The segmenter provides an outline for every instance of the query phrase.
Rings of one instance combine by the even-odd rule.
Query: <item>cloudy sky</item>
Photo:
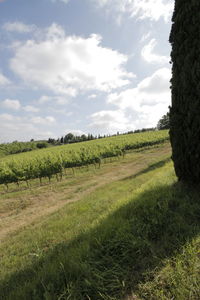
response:
[[[0,0],[0,142],[19,140],[41,139],[51,137],[58,137],[69,132],[77,133],[110,134],[117,132],[124,132],[140,128],[156,126],[160,117],[167,112],[170,101],[169,81],[171,76],[170,67],[170,46],[168,40],[171,24],[171,18],[174,0],[31,0]]]

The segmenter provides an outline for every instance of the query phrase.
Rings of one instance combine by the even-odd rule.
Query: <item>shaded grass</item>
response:
[[[198,236],[200,227],[200,212],[199,191],[183,186],[177,182],[170,164],[159,169],[154,169],[135,178],[130,178],[126,181],[109,184],[104,191],[99,190],[79,203],[73,204],[44,223],[42,231],[36,228],[34,232],[27,231],[11,241],[16,243],[23,239],[25,251],[22,255],[27,256],[26,250],[31,251],[30,243],[34,241],[38,243],[38,252],[34,252],[35,256],[29,261],[22,259],[13,267],[11,262],[6,264],[13,270],[2,279],[0,289],[4,299],[71,299],[75,300],[94,299],[123,299],[133,291],[132,299],[199,299],[200,291],[200,285],[198,273],[199,255],[196,250],[200,248]],[[49,245],[44,245],[44,237],[48,231],[50,237],[58,240],[54,244],[51,240]],[[43,234],[43,239],[37,239],[37,234]],[[20,252],[15,246],[16,256]],[[30,245],[28,250],[24,244]],[[9,243],[5,246],[9,249]]]
[[[186,243],[181,252],[170,259],[166,259],[164,266],[161,270],[154,270],[154,273],[152,273],[153,279],[149,275],[149,280],[139,285],[139,294],[141,298],[146,300],[150,299],[155,300],[159,299],[164,300],[172,299],[183,300],[199,300],[200,298],[200,235],[191,241]]]
[[[146,168],[142,170],[136,174],[123,178],[122,181],[124,181],[128,179],[132,179],[138,176],[149,172],[153,170],[161,167],[165,165],[166,163],[171,161],[171,157],[166,157],[165,159],[161,160],[158,161],[152,164],[152,163]]]

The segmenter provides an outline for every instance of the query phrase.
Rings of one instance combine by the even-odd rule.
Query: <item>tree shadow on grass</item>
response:
[[[171,161],[171,157],[167,157],[167,158],[157,162],[150,165],[145,169],[142,170],[136,174],[134,174],[130,176],[128,176],[122,179],[122,181],[128,180],[129,179],[133,179],[141,175],[149,172],[155,169],[162,167],[167,163]]]
[[[71,242],[59,244],[34,263],[28,268],[14,274],[1,284],[1,291],[2,299],[28,299],[68,299],[79,300],[90,299],[94,300],[107,299],[123,299],[132,290],[137,290],[138,284],[145,281],[146,274],[150,274],[153,269],[162,267],[163,260],[179,252],[184,244],[192,239],[199,233],[200,225],[199,213],[200,213],[199,191],[183,186],[179,183],[171,185],[158,185],[139,194],[131,201],[110,215],[97,227],[79,236]]]

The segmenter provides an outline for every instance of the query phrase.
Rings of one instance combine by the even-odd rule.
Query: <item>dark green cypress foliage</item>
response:
[[[171,58],[172,62],[172,106],[170,109],[170,136],[172,147],[172,156],[174,163],[176,173],[179,179],[189,183],[200,184],[200,0],[176,0],[172,22],[173,22],[170,37],[170,42],[172,46]]]

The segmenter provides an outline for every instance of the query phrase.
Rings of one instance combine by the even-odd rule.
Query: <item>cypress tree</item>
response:
[[[172,97],[172,105],[170,109],[170,137],[172,148],[172,157],[174,164],[176,174],[179,180],[190,183],[199,184],[200,182],[200,0],[176,0],[172,21],[172,27],[170,37],[170,42],[172,46],[171,58],[172,62],[172,77],[171,81]]]

